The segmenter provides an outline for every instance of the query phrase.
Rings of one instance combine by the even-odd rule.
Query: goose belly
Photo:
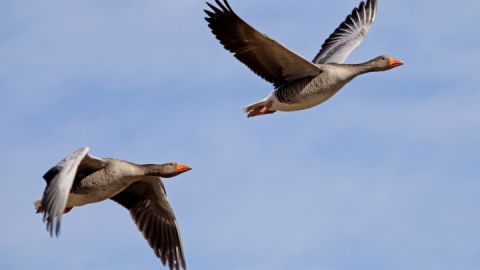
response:
[[[277,99],[274,103],[273,109],[280,111],[291,111],[302,110],[310,108],[320,104],[331,98],[334,95],[346,84],[344,83],[340,84],[328,85],[322,85],[310,84],[300,91],[298,91],[298,94],[293,101],[282,102],[282,101]]]
[[[132,182],[128,181],[121,181],[119,182],[106,184],[104,185],[85,186],[81,186],[72,190],[68,197],[67,203],[67,207],[81,206],[87,204],[99,202],[104,200],[109,199],[124,190]]]

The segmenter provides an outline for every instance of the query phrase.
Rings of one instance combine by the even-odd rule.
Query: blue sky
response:
[[[365,75],[354,80],[328,102],[309,110],[247,119],[240,108],[266,95],[272,87],[247,69],[220,46],[203,21],[204,1],[112,1],[17,1],[1,0],[0,6],[0,125],[2,133],[0,142],[1,210],[4,217],[0,225],[0,269],[161,269],[160,263],[133,224],[127,211],[111,201],[74,209],[64,217],[61,239],[50,239],[40,216],[34,214],[32,201],[40,197],[45,185],[41,177],[46,169],[77,148],[88,145],[95,156],[120,158],[139,163],[177,161],[193,166],[193,171],[166,181],[168,194],[180,224],[189,269],[284,269],[327,270],[370,269],[447,270],[480,269],[479,171],[480,101],[478,68],[480,35],[477,24],[480,1],[379,1],[377,20],[366,40],[347,60],[352,63],[364,61],[381,54],[387,54],[405,61],[406,65],[388,72]],[[309,59],[313,58],[323,41],[359,1],[275,1],[231,0],[231,4],[242,17],[257,28]]]

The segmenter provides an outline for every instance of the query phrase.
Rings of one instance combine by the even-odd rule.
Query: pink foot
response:
[[[260,106],[256,108],[249,112],[247,117],[254,117],[254,116],[270,114],[271,114],[277,111],[271,110],[270,110],[272,106],[273,102],[271,101],[269,101],[266,105]]]

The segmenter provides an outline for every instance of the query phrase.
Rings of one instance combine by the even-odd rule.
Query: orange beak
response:
[[[176,171],[179,173],[188,171],[192,169],[191,167],[178,163],[176,165]]]
[[[403,65],[404,63],[404,62],[393,58],[389,58],[389,67],[392,68]]]

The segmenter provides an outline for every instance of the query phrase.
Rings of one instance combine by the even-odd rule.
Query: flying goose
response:
[[[43,177],[47,183],[42,199],[34,202],[38,213],[43,212],[43,219],[51,236],[59,236],[62,214],[68,212],[74,207],[102,201],[107,199],[111,199],[128,209],[133,220],[154,251],[156,256],[160,258],[164,266],[168,264],[169,269],[186,269],[185,259],[178,227],[173,210],[167,199],[165,189],[160,177],[169,178],[190,170],[188,166],[173,162],[159,165],[155,164],[138,165],[130,162],[109,158],[100,158],[89,155],[89,147],[83,147],[65,158],[45,173]]]
[[[363,40],[370,29],[375,19],[377,6],[377,0],[362,1],[327,39],[314,59],[310,62],[264,34],[258,31],[244,21],[235,13],[226,0],[215,0],[217,6],[207,3],[211,10],[204,10],[207,15],[206,20],[211,31],[225,48],[255,73],[267,81],[273,84],[275,88],[267,97],[243,109],[251,117],[266,114],[270,114],[276,111],[291,111],[307,109],[322,103],[331,97],[356,76],[369,72],[384,71],[400,66],[403,62],[388,56],[380,56],[361,64],[343,64],[349,55]]]

